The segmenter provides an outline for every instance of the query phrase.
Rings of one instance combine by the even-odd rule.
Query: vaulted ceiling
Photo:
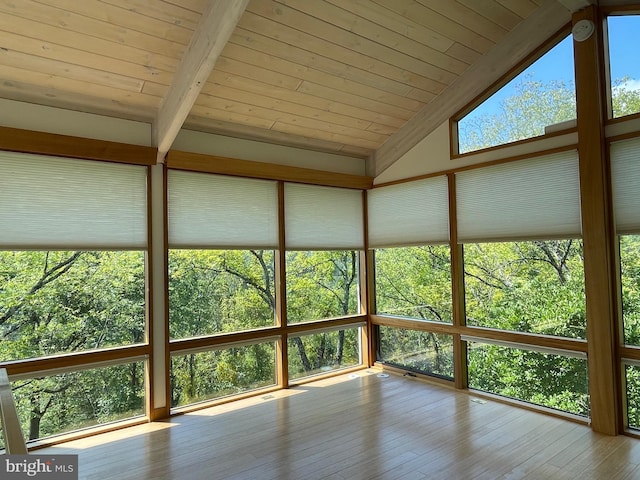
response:
[[[163,157],[181,128],[185,128],[367,158],[372,175],[380,172],[570,20],[570,9],[589,2],[578,0],[19,0],[0,0],[0,98],[4,98],[153,123],[154,141]]]

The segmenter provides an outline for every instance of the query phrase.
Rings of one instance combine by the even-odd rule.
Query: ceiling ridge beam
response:
[[[521,22],[486,54],[473,64],[448,87],[430,102],[384,143],[369,159],[368,171],[376,177],[388,168],[444,122],[464,107],[507,72],[554,34],[571,21],[571,12],[558,0],[547,0],[533,13]]]
[[[193,106],[202,88],[209,77],[217,60],[235,28],[247,5],[250,0],[209,0],[187,48],[179,64],[171,85],[159,108],[157,116],[153,126],[153,143],[158,149],[158,162],[163,162],[165,157]]]

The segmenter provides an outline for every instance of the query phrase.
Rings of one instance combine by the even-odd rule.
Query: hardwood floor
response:
[[[469,394],[395,375],[382,379],[374,369],[358,372],[175,417],[167,421],[137,426],[40,450],[34,453],[79,453],[80,479],[177,479],[368,479],[400,480],[419,479],[599,479],[616,480],[640,478],[640,441],[625,436],[611,437],[594,433],[586,426],[492,401],[480,402]]]

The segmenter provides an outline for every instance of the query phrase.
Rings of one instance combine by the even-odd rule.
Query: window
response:
[[[296,380],[315,375],[334,371],[362,364],[360,340],[361,336],[360,327],[345,327],[341,329],[289,336],[288,345],[289,379]]]
[[[169,270],[169,314],[171,339],[177,339],[257,329],[275,325],[274,249],[278,246],[277,182],[170,170],[168,176]]]
[[[384,363],[425,374],[438,376],[452,379],[454,375],[453,368],[453,336],[437,333],[380,326],[380,348],[378,360]]]
[[[638,160],[640,153],[640,136],[611,143],[610,148],[613,205],[616,231],[619,235],[620,275],[624,344],[636,347],[640,346],[640,213],[638,209],[640,177],[640,164]],[[626,381],[626,397],[628,426],[632,428],[640,428],[640,370],[637,360],[622,360]]]
[[[638,201],[638,187],[640,183],[640,165],[637,160],[640,155],[640,138],[633,138],[612,143],[610,147],[613,191],[613,203],[615,215],[616,230],[619,235],[619,241],[622,305],[625,343],[631,345],[640,345],[640,214],[637,209]]]
[[[567,36],[541,57],[483,102],[457,121],[458,152],[461,154],[546,134],[546,127],[576,119],[576,107],[574,81],[573,45],[571,36]]]
[[[611,96],[612,106],[612,116],[615,118],[640,112],[640,69],[638,65],[637,49],[633,46],[640,44],[640,15],[628,15],[624,16],[611,16],[607,18]]]
[[[146,168],[139,166],[0,152],[0,317],[0,331],[3,336],[0,360],[16,360],[145,342],[145,280],[144,269],[147,238],[146,203]]]
[[[32,378],[15,379],[12,384],[23,429],[31,440],[144,414],[145,362],[137,358],[109,360],[109,347],[124,347],[146,343],[145,270],[147,239],[147,168],[143,166],[12,153],[0,151],[0,311],[0,361],[17,361],[67,354],[65,362],[75,365],[63,373],[42,371]],[[96,368],[75,354],[96,349],[106,350],[102,355],[111,366]]]
[[[586,319],[582,246],[580,240],[546,240],[539,241],[465,244],[464,249],[465,275],[465,294],[467,321],[468,325],[585,339],[586,331]]]
[[[624,344],[640,346],[640,235],[623,235],[619,237],[620,245],[621,277],[622,299],[622,306],[624,330]]]
[[[589,416],[589,402],[586,358],[568,356],[552,353],[533,351],[528,349],[482,343],[478,340],[468,342],[468,377],[469,387],[582,416]]]
[[[274,255],[272,250],[169,250],[169,299],[170,337],[176,339],[251,330],[275,325],[275,304]]]
[[[627,390],[627,415],[628,427],[636,429],[640,429],[640,366],[636,362],[623,364]]]
[[[287,320],[289,324],[307,321],[328,319],[359,314],[359,253],[353,250],[347,251],[319,251],[287,252],[286,257],[287,283]]]
[[[16,406],[25,436],[29,441],[76,430],[138,416],[144,415],[144,362],[134,362],[101,368],[77,371],[50,376],[17,380],[12,383]]]
[[[275,343],[271,341],[245,345],[241,345],[201,352],[178,353],[171,356],[171,407],[179,407],[271,386],[277,384],[276,371]]]
[[[377,314],[403,317],[415,319],[452,323],[452,303],[450,249],[448,245],[431,245],[427,246],[377,249],[375,253],[375,294]]]
[[[467,321],[469,325],[582,338],[585,334],[585,306],[579,197],[578,160],[574,151],[569,151],[456,173],[458,230],[459,241],[464,243],[464,272]]]
[[[376,315],[402,317],[408,319],[452,323],[452,299],[451,266],[449,240],[449,212],[448,179],[445,175],[415,181],[375,188],[367,193],[369,232],[369,247],[374,248],[375,310]],[[377,360],[411,370],[452,378],[452,336],[381,326],[379,330]]]
[[[145,254],[140,251],[0,251],[0,332],[2,336],[1,361],[25,359],[118,346],[131,345],[145,342]]]
[[[359,252],[364,247],[363,193],[358,190],[286,183],[285,188],[285,224],[287,317],[288,323],[317,320],[360,314],[359,263]]]

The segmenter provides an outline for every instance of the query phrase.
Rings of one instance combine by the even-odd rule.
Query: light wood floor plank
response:
[[[468,393],[399,376],[379,377],[377,370],[364,370],[355,375],[345,375],[174,417],[166,421],[137,426],[44,449],[37,453],[74,453],[79,455],[80,478],[85,480],[146,479],[153,480],[335,479],[339,480],[488,479],[596,479],[619,480],[640,478],[640,441],[626,436],[610,437],[593,433],[588,426],[492,401],[479,403]]]

